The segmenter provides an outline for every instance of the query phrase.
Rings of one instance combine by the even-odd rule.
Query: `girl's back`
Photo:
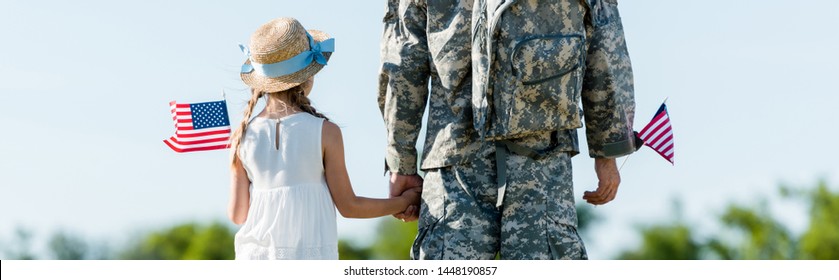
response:
[[[251,88],[251,95],[241,125],[231,136],[231,195],[228,207],[228,215],[235,224],[243,224],[235,238],[236,259],[338,259],[336,220],[336,209],[342,216],[350,218],[369,218],[390,215],[413,217],[419,208],[422,179],[402,183],[409,188],[392,192],[391,198],[381,199],[358,196],[354,193],[345,165],[343,139],[339,128],[315,110],[307,96],[311,92],[315,74],[325,66],[334,49],[334,40],[322,31],[306,30],[295,18],[277,18],[259,27],[251,37],[250,46],[239,45],[248,58],[241,67],[241,80]],[[263,111],[254,119],[250,119],[256,104],[264,97],[266,103]]]
[[[246,221],[236,235],[236,258],[255,259],[338,259],[335,208],[324,175],[322,148],[322,129],[324,120],[306,113],[297,113],[282,118],[278,120],[259,117],[254,118],[248,126],[239,148],[238,155],[252,185],[250,205]]]

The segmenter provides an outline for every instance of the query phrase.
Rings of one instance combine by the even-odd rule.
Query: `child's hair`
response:
[[[317,117],[329,120],[326,116],[320,113],[311,105],[311,101],[306,95],[301,85],[299,85],[284,91],[268,93],[255,89],[251,89],[251,97],[244,112],[244,116],[238,129],[231,135],[230,144],[232,155],[231,165],[235,165],[239,160],[237,154],[242,138],[244,138],[245,132],[249,123],[255,106],[259,99],[267,94],[276,97],[285,94],[289,94],[289,106],[293,107]]]

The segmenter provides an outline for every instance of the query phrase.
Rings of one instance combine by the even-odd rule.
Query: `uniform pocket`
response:
[[[515,72],[515,75],[523,85],[532,85],[537,84],[566,75],[582,66],[584,57],[583,53],[584,43],[584,36],[580,34],[572,35],[549,35],[529,37],[522,40],[515,44],[511,60],[513,64],[512,68]]]
[[[440,218],[419,228],[416,236],[412,245],[410,254],[412,260],[429,259],[441,259],[443,250],[439,246],[443,243],[440,243],[436,240],[427,240],[429,235],[433,233],[436,226],[439,222]]]
[[[510,137],[515,135],[522,136],[537,132],[552,131],[577,128],[581,126],[581,122],[577,103],[581,90],[585,56],[585,37],[581,34],[555,34],[531,36],[524,38],[515,44],[510,58],[512,73],[517,82],[512,96],[506,109],[509,114],[507,126]]]
[[[588,259],[587,253],[584,244],[575,227],[574,226],[558,223],[548,221],[547,236],[549,249],[551,258],[557,260],[583,260]]]

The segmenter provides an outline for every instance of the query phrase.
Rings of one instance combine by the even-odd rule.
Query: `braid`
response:
[[[302,89],[298,87],[295,91],[291,92],[290,96],[290,100],[293,106],[297,107],[303,111],[308,113],[314,116],[328,120],[330,119],[321,113],[320,113],[311,105],[311,101],[305,94]]]
[[[244,117],[238,129],[232,134],[230,140],[231,154],[231,164],[234,165],[239,162],[238,155],[238,149],[241,142],[242,138],[244,138],[245,132],[249,123],[253,110],[260,97],[261,97],[265,94],[263,92],[252,89],[252,93],[251,98],[248,102],[247,107],[244,112]]]

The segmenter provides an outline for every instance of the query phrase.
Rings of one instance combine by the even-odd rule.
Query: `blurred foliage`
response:
[[[372,258],[372,249],[368,246],[361,246],[357,245],[353,242],[345,239],[341,239],[338,243],[339,258],[342,260],[368,260]]]
[[[795,190],[785,187],[780,188],[781,198],[805,205],[810,219],[807,228],[800,234],[795,234],[768,210],[769,206],[765,200],[757,206],[746,206],[730,203],[717,218],[721,229],[701,236],[693,226],[679,215],[681,206],[678,202],[674,204],[676,219],[637,227],[642,239],[636,247],[617,254],[618,259],[826,259],[839,260],[839,191],[832,192],[823,180],[813,188]],[[233,246],[235,230],[223,222],[202,223],[190,222],[146,233],[119,250],[112,251],[99,242],[90,242],[75,234],[65,231],[54,232],[46,241],[47,258],[62,259],[105,259],[113,257],[124,259],[234,259]],[[408,259],[411,245],[417,232],[417,222],[405,223],[392,218],[385,218],[378,224],[372,244],[361,244],[348,240],[338,240],[340,259],[353,260],[385,259],[390,260]],[[33,249],[34,231],[20,226],[15,229],[11,242],[3,242],[0,251],[5,259],[37,259],[38,255]],[[579,230],[584,236],[592,225],[602,220],[590,206],[578,205]]]
[[[84,239],[81,235],[62,230],[58,230],[51,235],[47,242],[47,247],[52,259],[65,260],[103,259],[110,259],[109,252],[107,245],[103,243],[92,243]]]
[[[795,192],[782,186],[780,190],[782,198],[802,202],[809,208],[809,219],[808,228],[799,236],[794,236],[786,226],[770,213],[768,205],[765,201],[756,207],[748,207],[731,203],[718,218],[723,230],[703,238],[696,235],[692,227],[682,222],[656,224],[640,227],[641,243],[637,248],[625,251],[617,256],[621,259],[802,259],[839,259],[839,192],[831,192],[826,182],[820,181],[815,188]]]
[[[713,244],[712,252],[717,254],[720,259],[771,259],[780,260],[793,258],[795,253],[795,241],[788,229],[773,217],[769,212],[765,203],[757,208],[748,208],[731,204],[720,218],[721,223],[728,229],[732,229],[740,235],[740,245],[729,245],[722,241],[722,237],[712,237],[708,242]]]
[[[410,259],[410,249],[417,232],[417,222],[403,222],[394,218],[386,218],[381,221],[377,227],[375,241],[368,246],[356,245],[352,242],[348,240],[339,240],[339,255],[341,260],[368,260],[372,259],[383,260],[406,260]]]
[[[839,192],[835,193],[830,192],[825,182],[821,182],[814,191],[804,194],[810,201],[809,209],[810,219],[809,227],[800,239],[799,244],[798,258],[805,259],[825,259],[839,260]]]
[[[624,252],[619,255],[617,259],[628,259],[632,260],[655,259],[682,260],[698,259],[701,245],[696,242],[690,228],[686,224],[677,223],[675,224],[666,224],[641,227],[642,242],[639,249]]]
[[[578,218],[578,226],[577,228],[581,235],[585,235],[592,226],[603,219],[593,210],[594,208],[588,205],[582,204],[577,204],[576,207],[576,211]]]
[[[37,259],[32,250],[32,243],[33,231],[27,228],[18,225],[15,229],[14,236],[11,245],[4,244],[3,249],[4,258],[8,259],[23,260],[32,260]]]
[[[410,250],[418,231],[417,222],[403,222],[394,218],[386,218],[378,225],[377,230],[378,234],[375,243],[371,246],[373,259],[398,260],[405,260],[410,259]]]
[[[218,222],[214,222],[207,225],[195,223],[188,223],[150,233],[125,249],[118,254],[119,258],[126,259],[181,260],[227,260],[235,258],[233,246],[235,232],[225,224]]]

